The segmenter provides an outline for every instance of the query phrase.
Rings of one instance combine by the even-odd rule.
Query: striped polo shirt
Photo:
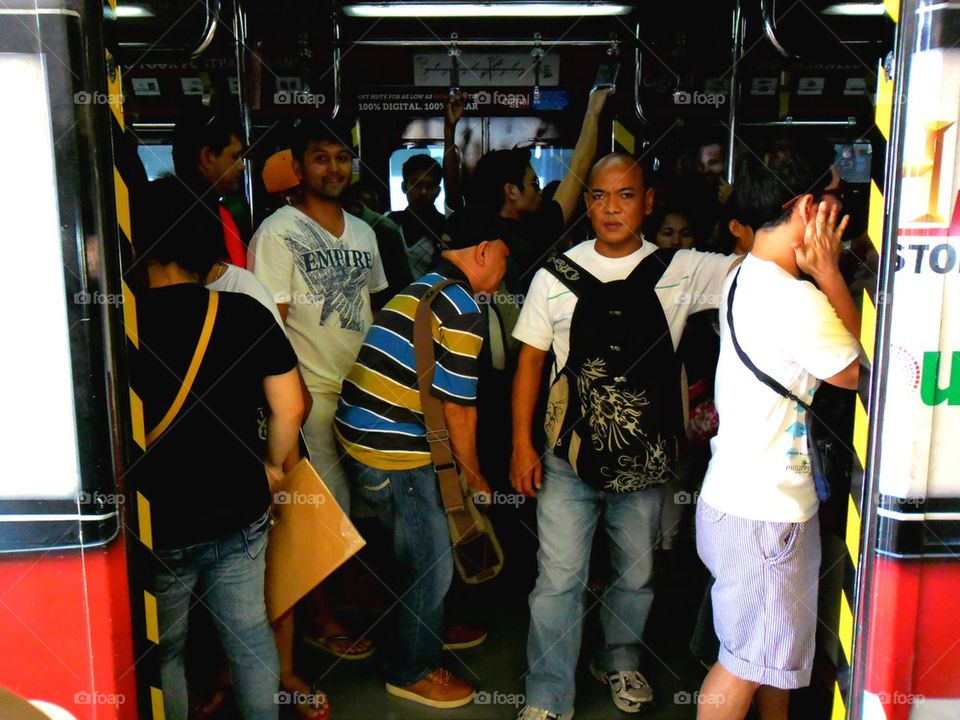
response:
[[[431,392],[438,398],[461,405],[475,405],[478,369],[477,359],[482,345],[482,313],[472,295],[465,275],[453,264],[444,259],[437,268],[406,287],[383,308],[366,335],[356,362],[343,382],[339,405],[335,418],[335,432],[344,449],[359,462],[381,470],[404,470],[424,466],[431,461],[420,400],[413,343],[414,319],[420,300],[430,287],[448,278],[463,281],[464,285],[450,285],[432,303],[435,365]]]

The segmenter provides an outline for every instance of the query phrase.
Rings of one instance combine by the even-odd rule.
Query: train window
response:
[[[137,149],[139,157],[144,167],[148,180],[152,181],[164,176],[174,174],[174,169],[172,151],[172,145],[150,144],[140,144]]]
[[[843,181],[849,183],[869,183],[872,158],[872,148],[870,143],[862,142],[845,144],[834,144],[836,153],[835,166]]]
[[[415,148],[407,148],[394,151],[390,157],[389,168],[390,175],[389,180],[390,210],[395,211],[404,210],[408,204],[402,188],[402,166],[410,157],[420,154],[428,154],[442,165],[443,155],[443,145],[430,145],[425,147]],[[443,213],[445,196],[442,182],[440,192],[434,204],[438,211]]]
[[[0,214],[0,236],[16,241],[17,265],[28,272],[7,272],[4,283],[8,300],[0,310],[0,321],[7,337],[19,339],[6,354],[2,388],[5,406],[16,415],[16,422],[6,424],[5,445],[18,451],[5,453],[5,467],[0,486],[0,498],[5,500],[29,498],[62,499],[76,497],[79,487],[78,453],[71,354],[68,323],[55,160],[54,138],[51,132],[51,110],[45,62],[40,54],[4,53],[0,55],[0,76],[10,96],[17,98],[18,112],[0,113],[0,153],[7,167],[18,169],[0,176],[0,195],[5,199],[4,212]]]
[[[531,149],[531,164],[539,179],[541,188],[546,187],[549,183],[562,180],[572,159],[573,149],[569,148],[542,147],[537,146]]]

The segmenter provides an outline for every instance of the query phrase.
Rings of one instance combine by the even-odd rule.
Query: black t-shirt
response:
[[[283,374],[296,367],[296,356],[286,336],[269,311],[256,300],[244,294],[221,291],[216,319],[207,349],[188,398],[173,422],[127,473],[134,487],[149,500],[154,548],[178,548],[216,539],[249,525],[267,509],[271,499],[263,465],[266,435],[264,377]],[[155,427],[170,408],[195,351],[208,306],[209,291],[197,284],[180,284],[151,289],[137,296],[138,348],[133,365],[134,388],[141,394],[146,432]]]
[[[503,219],[512,233],[511,254],[508,260],[508,274],[506,280],[511,291],[525,294],[536,271],[542,264],[563,234],[565,226],[562,207],[554,200],[546,200],[536,212],[518,219]]]

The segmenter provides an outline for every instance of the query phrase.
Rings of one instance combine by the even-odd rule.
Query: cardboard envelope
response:
[[[274,511],[279,520],[270,532],[266,561],[266,602],[269,619],[272,623],[289,610],[304,596],[365,545],[364,541],[309,462],[304,458],[284,478],[280,491],[275,494]]]

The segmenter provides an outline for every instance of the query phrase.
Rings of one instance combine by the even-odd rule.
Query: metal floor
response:
[[[377,655],[363,661],[343,661],[298,642],[296,657],[297,672],[306,680],[316,680],[318,687],[328,694],[332,705],[331,720],[420,720],[443,718],[470,720],[506,720],[515,718],[523,702],[528,617],[526,599],[534,581],[536,538],[528,532],[518,529],[511,543],[515,557],[527,558],[527,565],[505,567],[504,573],[489,585],[453,588],[446,607],[474,605],[471,611],[484,616],[489,638],[479,647],[445,655],[443,664],[454,673],[473,682],[478,689],[477,700],[471,705],[451,710],[437,710],[392,697],[384,689]],[[588,662],[601,640],[597,607],[592,608],[585,620],[580,660],[576,680],[575,717],[579,720],[611,720],[641,717],[658,720],[686,720],[696,718],[695,697],[706,671],[688,649],[705,586],[706,574],[689,541],[677,551],[669,577],[658,575],[655,598],[644,636],[646,650],[642,670],[654,689],[654,706],[637,715],[624,714],[613,705],[608,688],[598,683],[589,673]],[[828,720],[833,683],[831,674],[819,691],[807,689],[791,694],[790,720]],[[355,628],[372,628],[367,634],[378,643],[384,642],[383,634],[390,622],[341,612],[341,617]],[[236,710],[226,708],[210,720],[236,720]],[[282,708],[281,720],[296,720],[298,714],[291,708]],[[602,572],[603,561],[593,566]],[[604,551],[594,554],[603,559]]]
[[[476,703],[453,710],[437,710],[389,696],[384,689],[376,657],[360,662],[337,661],[328,655],[303,647],[297,660],[304,677],[317,677],[319,686],[329,695],[333,709],[332,720],[423,720],[442,717],[469,720],[505,720],[515,718],[522,703],[526,665],[526,640],[529,620],[525,602],[532,579],[505,578],[514,588],[513,597],[502,597],[505,587],[495,588],[497,598],[484,598],[485,604],[498,606],[498,612],[488,613],[488,640],[477,648],[444,655],[444,666],[478,687]],[[702,595],[703,581],[702,570],[694,567],[691,572],[661,586],[650,615],[645,641],[648,647],[643,671],[655,690],[655,705],[642,717],[663,720],[688,720],[697,716],[691,695],[699,689],[705,670],[687,649]],[[588,661],[600,641],[598,613],[595,607],[586,618],[577,680],[575,718],[586,720],[639,717],[619,711],[613,704],[607,687],[601,685],[589,674]],[[461,589],[461,595],[473,589]]]

